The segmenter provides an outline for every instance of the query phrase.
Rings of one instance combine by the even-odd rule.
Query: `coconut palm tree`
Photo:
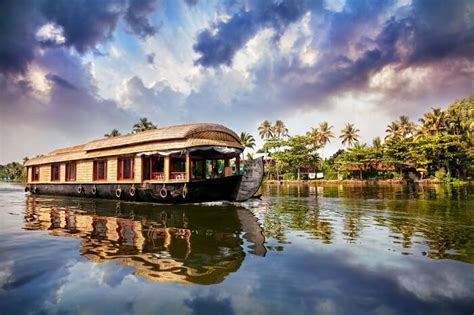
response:
[[[334,127],[331,125],[331,126],[327,123],[329,122],[323,121],[319,126],[319,139],[320,143],[323,147],[328,143],[330,143],[330,139],[333,138],[334,138],[334,133],[330,130]]]
[[[255,146],[255,140],[253,136],[249,133],[245,132],[241,132],[240,137],[240,141],[243,146],[244,146],[244,150],[245,152],[245,148],[249,148],[253,149]],[[245,159],[245,155],[244,152],[242,152],[243,160]]]
[[[432,135],[434,134],[438,134],[443,131],[447,129],[447,117],[446,113],[439,108],[433,108],[431,112],[425,113],[423,117],[419,120],[422,124],[422,129],[423,133]]]
[[[341,135],[338,137],[340,138],[343,145],[347,145],[351,147],[356,143],[359,141],[359,134],[360,130],[354,127],[354,125],[350,123],[346,123],[345,127],[341,130]]]
[[[415,126],[415,124],[414,123],[409,121],[409,117],[405,115],[402,115],[401,117],[400,115],[399,126],[401,136],[405,138],[413,133]]]
[[[321,146],[321,142],[320,133],[318,128],[311,128],[311,129],[308,133],[307,131],[307,136],[311,141],[313,148],[317,149]]]
[[[282,120],[277,120],[273,128],[274,135],[279,139],[280,139],[288,134],[288,130]]]
[[[104,137],[111,138],[109,137],[114,137],[122,135],[121,134],[118,130],[114,128],[115,129],[112,129],[110,133],[104,134]]]
[[[382,146],[382,142],[380,137],[375,137],[374,139],[373,137],[372,143],[372,147],[377,150],[381,150]]]
[[[259,134],[262,139],[263,140],[267,140],[272,137],[273,137],[274,133],[273,127],[271,123],[267,120],[265,120],[258,128]]]
[[[399,138],[401,135],[401,128],[399,122],[395,121],[394,121],[389,125],[388,125],[386,130],[384,131],[388,134],[385,137],[385,139],[394,138]]]
[[[138,123],[134,124],[132,133],[142,132],[143,131],[157,128],[157,126],[155,125],[145,117],[141,118],[140,118]]]

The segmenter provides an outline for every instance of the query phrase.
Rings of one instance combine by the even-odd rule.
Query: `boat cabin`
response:
[[[28,175],[27,184],[82,184],[121,183],[132,184],[189,182],[240,175],[240,153],[244,150],[238,136],[231,130],[221,125],[215,124],[187,124],[156,129],[120,136],[95,140],[79,145],[55,150],[45,155],[30,159],[26,164]]]

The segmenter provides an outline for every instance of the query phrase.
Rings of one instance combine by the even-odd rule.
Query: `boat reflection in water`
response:
[[[72,199],[65,197],[54,197],[30,196],[27,200],[25,219],[25,230],[48,230],[50,235],[81,238],[80,254],[93,262],[100,263],[112,260],[135,269],[135,274],[153,281],[167,281],[191,284],[214,284],[222,282],[227,275],[238,270],[247,253],[264,256],[266,252],[262,230],[255,217],[249,210],[229,205],[220,205],[204,206],[200,205],[172,206],[145,204],[124,203],[101,200]]]

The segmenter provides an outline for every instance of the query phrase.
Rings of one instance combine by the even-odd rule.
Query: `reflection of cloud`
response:
[[[12,270],[14,262],[10,260],[0,262],[0,292],[4,290],[5,285],[10,281],[12,274]]]
[[[443,262],[432,263],[428,266],[423,266],[423,271],[415,269],[408,272],[401,272],[397,278],[399,285],[407,291],[415,295],[419,298],[426,301],[431,301],[443,299],[453,300],[458,299],[469,299],[472,295],[472,288],[469,284],[474,283],[474,277],[473,273],[466,270],[466,274],[461,278],[453,277],[453,273],[458,273],[459,277],[461,275],[457,268],[463,268],[456,263],[452,264]],[[442,272],[434,272],[438,270]]]
[[[207,296],[200,296],[184,301],[185,305],[189,307],[192,311],[192,314],[216,314],[229,315],[234,314],[232,307],[231,302],[229,298],[220,300],[212,295]]]

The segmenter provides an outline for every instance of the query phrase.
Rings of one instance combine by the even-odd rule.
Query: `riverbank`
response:
[[[329,186],[333,185],[356,186],[361,186],[378,185],[382,186],[403,185],[413,184],[422,185],[438,185],[442,184],[461,185],[474,185],[474,180],[468,180],[464,181],[458,180],[454,182],[446,182],[441,180],[435,179],[427,179],[414,181],[391,179],[366,179],[364,180],[348,179],[345,180],[279,180],[264,180],[264,184],[296,184],[321,185],[325,185]]]

